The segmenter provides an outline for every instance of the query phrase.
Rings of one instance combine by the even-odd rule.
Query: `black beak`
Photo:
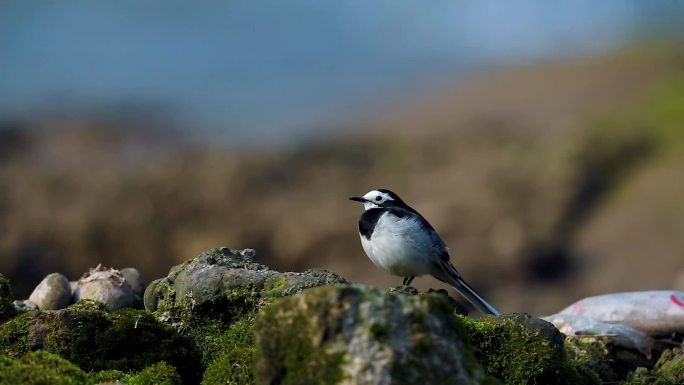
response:
[[[365,203],[366,201],[367,200],[362,197],[358,197],[357,196],[353,197],[348,198],[351,200],[360,202]]]

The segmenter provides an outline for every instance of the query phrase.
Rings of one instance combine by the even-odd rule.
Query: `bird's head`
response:
[[[398,195],[391,191],[386,189],[375,189],[362,196],[351,197],[348,199],[364,203],[364,209],[367,210],[374,208],[397,207],[407,207]]]

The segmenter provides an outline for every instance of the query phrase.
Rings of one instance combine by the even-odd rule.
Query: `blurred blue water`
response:
[[[341,118],[400,100],[411,93],[469,73],[545,59],[588,54],[614,48],[637,38],[679,38],[684,30],[684,2],[608,0],[564,2],[530,1],[503,2],[485,1],[308,0],[218,1],[72,1],[0,0],[0,119],[24,119],[55,112],[122,111],[132,106],[159,112],[199,137],[227,143],[276,142],[311,133],[313,128],[333,125]]]

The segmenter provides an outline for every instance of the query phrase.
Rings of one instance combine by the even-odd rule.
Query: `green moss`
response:
[[[12,303],[12,294],[10,282],[0,273],[0,323],[4,322],[9,319],[15,316],[16,312],[14,307]]]
[[[172,268],[167,277],[153,282],[145,292],[146,307],[154,312],[155,316],[163,322],[173,325],[181,335],[189,339],[197,349],[201,364],[210,373],[204,378],[250,378],[254,349],[254,341],[251,330],[255,314],[277,298],[296,293],[308,287],[345,282],[342,278],[325,270],[315,269],[302,273],[280,273],[252,261],[253,252],[232,250],[227,248],[215,248]],[[235,330],[243,331],[248,340],[239,339]],[[220,368],[228,368],[231,364],[235,370],[227,372]]]
[[[666,379],[658,376],[656,372],[649,370],[643,367],[638,367],[634,372],[630,373],[624,381],[620,382],[620,385],[678,385],[682,383],[676,383]]]
[[[178,318],[178,331],[191,340],[200,352],[202,365],[206,366],[213,361],[226,350],[226,334],[233,324],[246,322],[251,325],[253,320],[256,306],[253,301],[239,297],[226,297],[194,307],[185,300],[181,301],[178,307],[173,312]]]
[[[101,302],[88,299],[84,299],[86,300],[81,300],[69,306],[70,309],[74,311],[83,312],[95,312],[105,313],[109,311],[106,305]]]
[[[224,342],[224,348],[222,352],[206,369],[202,383],[204,385],[237,384],[254,384],[253,368],[256,349],[254,343],[254,335],[252,329],[252,322],[248,319],[243,319],[231,325],[227,332],[221,338]]]
[[[162,361],[155,364],[149,367],[137,374],[130,377],[127,382],[127,385],[182,385],[183,383],[174,366],[168,364]]]
[[[684,383],[684,348],[676,348],[674,349],[665,351],[661,356],[653,369],[659,378],[665,381],[669,381],[673,384],[679,384]]]
[[[460,319],[456,317],[454,308],[450,303],[450,299],[445,292],[432,291],[418,294],[425,305],[425,311],[413,311],[407,314],[413,336],[413,349],[410,355],[404,362],[398,360],[391,371],[398,384],[419,384],[425,382],[426,372],[430,373],[431,383],[444,384],[454,383],[454,374],[447,370],[435,370],[434,363],[425,358],[435,354],[434,338],[430,338],[425,332],[434,325],[434,317],[445,323],[444,327],[452,333],[453,343],[461,345],[460,352],[461,356],[460,361],[466,373],[474,373],[481,372],[482,368],[471,352],[472,348],[469,343],[466,331]],[[486,376],[481,376],[480,381],[491,384],[500,384],[497,379]]]
[[[250,325],[256,311],[268,303],[267,290],[264,290],[262,276],[246,274],[233,276],[225,287],[220,279],[201,283],[205,286],[198,286],[192,272],[198,269],[204,271],[201,267],[206,265],[265,270],[265,266],[254,263],[224,248],[210,250],[174,269],[167,279],[156,281],[153,289],[146,292],[146,301],[156,309],[155,313],[159,318],[173,323],[181,335],[190,339],[200,352],[202,365],[206,367],[226,351],[225,334],[233,324],[248,321]],[[274,295],[281,292],[289,281],[283,277],[273,282],[268,295]],[[180,287],[186,293],[177,293],[176,287]],[[210,276],[222,277],[223,273],[216,273]],[[195,294],[199,290],[203,293]]]
[[[88,384],[92,384],[113,383],[119,383],[127,384],[130,375],[120,371],[116,370],[107,370],[88,374]]]
[[[501,379],[508,385],[523,384],[599,384],[600,380],[598,376],[580,362],[571,360],[568,356],[560,339],[560,345],[549,333],[556,329],[543,329],[525,326],[516,317],[489,317],[476,321],[461,317],[471,339],[475,355],[485,368],[486,372]]]
[[[141,370],[153,363],[165,361],[173,365],[188,383],[198,383],[200,366],[196,358],[196,352],[190,343],[179,335],[172,327],[158,322],[152,315],[147,312],[127,309],[110,315],[111,326],[96,335],[96,344],[100,347],[96,352],[98,357],[93,364],[93,369]],[[74,348],[71,353],[78,354]]]
[[[128,385],[182,385],[181,380],[174,367],[162,361],[148,367],[136,374],[128,374],[115,370],[100,371],[87,374],[77,366],[59,356],[43,350],[39,350],[27,354],[18,359],[10,359],[9,357],[0,355],[0,385],[92,385],[104,383],[120,383]]]
[[[634,372],[630,373],[624,381],[620,382],[620,385],[639,385],[654,384],[654,377],[649,370],[643,367],[638,367]]]
[[[496,379],[486,375],[471,350],[465,330],[445,296],[439,293],[430,293],[423,295],[409,295],[395,291],[388,293],[359,286],[315,288],[275,302],[260,313],[254,327],[257,343],[255,374],[256,384],[334,384],[358,381],[366,377],[383,378],[394,384],[499,383]]]
[[[148,312],[128,309],[113,313],[108,313],[97,303],[83,302],[62,310],[51,312],[32,312],[23,314],[0,327],[0,345],[6,354],[17,357],[30,350],[41,348],[58,355],[78,365],[85,371],[97,371],[113,369],[128,372],[141,370],[162,360],[176,367],[184,382],[191,384],[200,382],[202,368],[198,359],[198,355],[191,342],[177,333],[173,327],[159,322],[153,315]]]
[[[328,296],[338,290],[342,291],[346,290],[326,287],[310,291],[305,306],[312,312],[292,311],[302,306],[300,297],[287,297],[267,307],[259,316],[255,324],[255,330],[257,337],[257,353],[255,371],[256,383],[289,385],[308,384],[338,384],[344,377],[341,367],[343,363],[343,353],[331,353],[324,346],[326,330],[335,330],[339,325],[325,323],[333,321],[334,317],[311,317],[306,314],[324,314],[329,304]]]
[[[9,357],[5,355],[1,354],[0,355],[0,373],[1,373],[12,365],[14,361]]]
[[[206,368],[203,380],[204,384],[223,384],[227,383],[246,384],[253,383],[252,365],[255,351],[252,327],[255,312],[269,302],[259,290],[259,286],[252,281],[231,280],[231,286],[207,300],[198,303],[198,299],[189,294],[178,299],[175,287],[165,280],[158,281],[155,290],[159,299],[156,303],[157,309],[155,313],[159,318],[172,321],[180,334],[189,339],[197,349],[202,366]],[[229,259],[224,257],[222,249],[215,249],[203,254],[202,259],[209,259],[218,264],[248,264],[252,263],[238,258]],[[269,295],[274,295],[286,285],[288,279],[282,278],[273,284]],[[183,265],[188,268],[191,262],[187,262]],[[180,273],[170,274],[177,278]]]
[[[638,368],[633,372],[628,374],[627,378],[620,385],[678,385],[684,383],[684,348],[679,347],[674,349],[665,351],[660,357],[651,371],[642,367]]]
[[[85,384],[87,380],[87,376],[80,368],[58,356],[44,351],[38,351],[29,353],[17,360],[11,360],[6,357],[0,359],[0,385],[16,385],[20,384],[31,385],[78,385]]]
[[[286,275],[284,275],[269,284],[270,287],[263,291],[263,296],[268,297],[281,297],[286,289],[288,289],[290,281]]]
[[[583,337],[579,336],[565,337],[565,346],[568,356],[582,366],[592,371],[598,375],[603,382],[614,382],[618,380],[620,376],[611,365],[612,358],[608,345],[610,342],[610,337],[600,338],[593,336]]]
[[[38,330],[37,333],[29,333],[30,340],[32,346],[39,347],[59,355],[79,365],[84,364],[82,367],[87,370],[122,369],[115,367],[101,367],[102,356],[100,349],[106,348],[97,344],[97,336],[111,326],[107,313],[99,308],[99,304],[89,301],[85,303],[80,303],[65,310],[53,312],[39,312],[33,313],[36,319],[30,330]]]
[[[0,353],[5,354],[13,358],[17,358],[29,352],[31,348],[31,345],[28,337],[29,329],[35,322],[37,312],[30,312],[19,315],[10,321],[0,325]]]

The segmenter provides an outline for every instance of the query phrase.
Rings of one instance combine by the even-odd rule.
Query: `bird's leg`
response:
[[[408,286],[413,280],[415,277],[415,275],[411,275],[403,278],[403,283],[401,283],[405,286]]]

